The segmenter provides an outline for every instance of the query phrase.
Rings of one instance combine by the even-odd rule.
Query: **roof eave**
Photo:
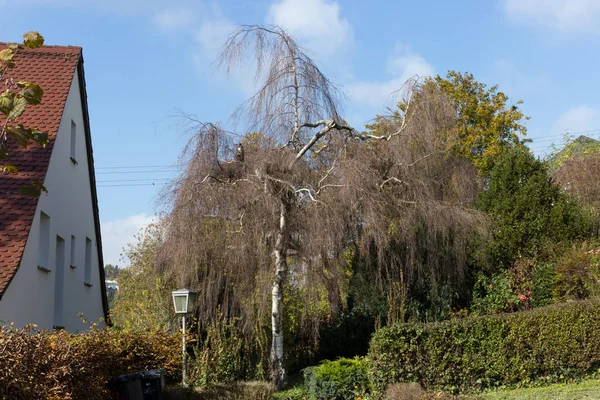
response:
[[[87,100],[87,95],[84,69],[83,52],[81,52],[77,66],[77,70],[79,81],[79,85],[85,134],[89,176],[95,227],[96,240],[97,244],[99,273],[100,279],[100,285],[105,323],[109,326],[113,326],[110,319],[108,301],[105,280],[100,223],[99,215],[98,200],[96,185],[90,124],[89,119],[89,114]]]

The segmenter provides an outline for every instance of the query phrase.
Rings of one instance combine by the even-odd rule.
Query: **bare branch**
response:
[[[386,179],[379,185],[380,189],[384,189],[382,188],[387,184],[391,182],[399,183],[400,184],[407,185],[408,183],[401,180],[395,177],[390,177]]]
[[[315,123],[306,123],[302,124],[302,127],[309,127],[314,128],[318,127],[323,126],[323,128],[312,136],[312,137],[300,151],[296,155],[294,161],[290,164],[290,168],[300,159],[324,136],[328,133],[333,130],[343,130],[351,132],[354,132],[353,128],[343,125],[338,124],[335,120],[322,120]]]

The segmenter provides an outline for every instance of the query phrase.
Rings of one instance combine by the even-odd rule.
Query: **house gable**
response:
[[[17,79],[25,79],[40,85],[45,91],[41,105],[30,107],[19,121],[29,126],[37,127],[49,134],[49,143],[46,149],[32,145],[29,149],[10,148],[10,161],[20,169],[17,175],[0,175],[0,320],[10,321],[15,319],[10,310],[19,307],[19,314],[31,316],[23,323],[34,322],[46,329],[56,325],[55,320],[49,321],[47,314],[54,314],[53,310],[43,309],[62,301],[63,318],[74,326],[77,311],[92,319],[107,317],[107,305],[102,258],[101,243],[89,124],[81,48],[71,47],[46,46],[40,49],[20,50],[16,58],[16,66],[10,73]],[[38,199],[21,196],[17,190],[19,186],[34,181],[43,181],[49,192]],[[47,266],[41,265],[40,230],[42,216],[49,219]],[[55,294],[57,286],[64,290],[62,297]],[[64,282],[57,282],[57,271],[64,278]],[[64,270],[60,272],[57,268],[61,262]],[[76,157],[70,160],[75,147]],[[72,141],[72,131],[78,140]],[[57,264],[57,257],[64,259]],[[22,291],[31,291],[26,296]],[[87,241],[92,243],[88,250]],[[85,277],[87,267],[89,276]]]

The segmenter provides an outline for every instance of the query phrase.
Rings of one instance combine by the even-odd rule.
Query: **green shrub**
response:
[[[222,383],[232,383],[236,381],[252,379],[263,380],[266,376],[264,368],[260,362],[260,355],[235,324],[217,319],[214,325],[210,326],[206,331],[204,340],[200,341],[194,350],[195,356],[190,362],[191,371],[190,380],[198,386],[207,387]]]
[[[534,269],[532,290],[533,296],[533,305],[536,307],[541,307],[554,303],[554,297],[553,293],[557,278],[557,274],[554,265],[546,263],[542,264],[536,264]]]
[[[374,333],[368,356],[372,386],[377,393],[382,393],[389,384],[403,382],[419,382],[426,390],[469,391],[509,384],[527,383],[536,379],[559,380],[591,373],[600,365],[600,300],[583,301],[559,304],[517,313],[447,321],[428,325],[404,324],[383,328]]]
[[[305,384],[309,395],[319,400],[339,400],[354,399],[365,395],[368,391],[368,368],[366,363],[358,357],[353,359],[341,358],[335,361],[326,361],[315,367],[306,368],[304,371]]]
[[[92,329],[86,333],[73,334],[63,331],[38,331],[31,326],[20,329],[0,327],[0,399],[105,399],[110,397],[106,386],[111,377],[138,371],[161,368],[165,369],[166,382],[175,382],[180,380],[180,352],[181,340],[180,336],[162,332],[150,333],[125,333],[110,329]]]
[[[514,292],[507,272],[503,272],[489,279],[483,275],[479,276],[474,286],[474,296],[471,310],[475,313],[481,315],[515,311],[519,305],[519,298]]]
[[[491,278],[487,278],[481,273],[473,287],[473,301],[470,310],[479,315],[493,314],[505,312],[523,311],[533,307],[540,307],[552,304],[558,299],[557,283],[559,283],[557,269],[553,263],[540,263],[530,258],[521,258],[515,262],[511,268],[496,275]],[[577,253],[584,254],[582,250]]]

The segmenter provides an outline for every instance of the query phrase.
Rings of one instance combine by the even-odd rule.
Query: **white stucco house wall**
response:
[[[16,57],[16,66],[8,73],[15,78],[39,84],[45,90],[41,105],[29,106],[18,122],[30,127],[37,127],[49,134],[49,144],[45,149],[31,144],[28,149],[10,147],[9,160],[19,168],[18,174],[0,174],[0,324],[13,322],[18,326],[34,323],[41,329],[65,329],[72,332],[84,331],[89,325],[82,322],[82,315],[90,322],[108,321],[108,308],[105,285],[97,199],[82,52],[80,47],[45,46],[39,49],[20,49]],[[20,195],[18,187],[33,181],[42,182],[48,192],[36,198]]]

